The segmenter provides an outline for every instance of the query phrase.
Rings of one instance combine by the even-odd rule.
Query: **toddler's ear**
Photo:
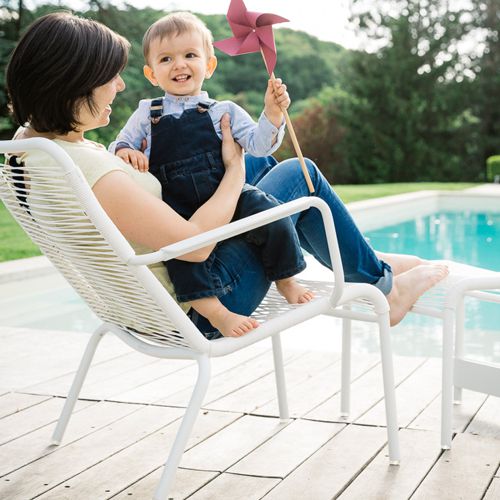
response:
[[[159,85],[157,80],[154,75],[153,69],[149,66],[148,65],[144,65],[143,70],[144,76],[149,80],[152,85],[157,86]]]
[[[206,71],[205,78],[208,79],[212,76],[217,66],[217,60],[216,56],[211,56],[208,61]]]

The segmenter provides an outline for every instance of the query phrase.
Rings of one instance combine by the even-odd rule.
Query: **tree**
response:
[[[480,153],[482,164],[489,157],[500,153],[500,62],[500,3],[496,0],[474,0],[475,21],[477,28],[481,30],[484,37],[483,44],[484,50],[477,62],[476,69],[477,75],[474,88],[474,111],[480,122]]]
[[[471,86],[474,75],[472,69],[472,58],[460,51],[460,44],[473,29],[471,9],[448,10],[448,3],[441,0],[387,0],[362,9],[352,16],[352,21],[358,28],[359,36],[365,38],[373,46],[381,47],[374,54],[364,51],[354,52],[345,73],[344,86],[353,97],[340,120],[348,131],[343,146],[350,168],[359,182],[478,179],[481,169],[477,157],[477,148],[473,142],[477,135],[477,120],[472,111]],[[361,6],[361,0],[353,0],[354,8]]]

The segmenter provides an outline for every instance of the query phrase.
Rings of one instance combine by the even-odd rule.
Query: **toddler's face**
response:
[[[197,32],[187,32],[180,35],[153,40],[150,47],[149,56],[149,65],[144,66],[144,73],[153,85],[157,85],[170,94],[178,96],[189,96],[198,95],[201,91],[204,78],[210,78],[216,66],[216,58],[207,56],[203,43],[201,34]]]

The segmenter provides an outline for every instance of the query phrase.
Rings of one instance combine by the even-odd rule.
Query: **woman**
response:
[[[309,195],[298,161],[294,159],[277,164],[271,159],[249,159],[245,168],[240,148],[232,140],[228,118],[222,120],[225,175],[215,194],[186,221],[161,200],[159,182],[149,174],[138,172],[101,146],[84,139],[85,132],[108,125],[113,99],[126,87],[120,75],[126,63],[129,45],[126,40],[99,23],[64,13],[56,13],[39,18],[29,27],[12,54],[7,70],[6,81],[13,114],[20,126],[29,123],[17,138],[39,136],[52,139],[69,154],[82,171],[105,211],[128,240],[153,250],[226,224],[232,219],[244,179],[283,202]],[[401,320],[421,294],[447,275],[446,266],[423,263],[418,257],[376,254],[360,233],[345,207],[314,164],[308,160],[307,164],[316,194],[329,205],[335,222],[346,280],[373,284],[386,294],[390,305],[390,318],[393,325]],[[191,262],[202,262],[214,251],[212,271],[220,283],[220,300],[227,309],[245,317],[246,321],[243,326],[225,333],[232,336],[243,335],[258,325],[248,317],[257,307],[269,288],[256,248],[239,237],[183,255],[180,259]],[[302,247],[328,268],[330,264],[326,240],[319,212],[312,209],[292,217]],[[200,315],[190,310],[191,318],[209,339],[220,336],[219,331]],[[37,160],[36,153],[25,155],[26,165]]]

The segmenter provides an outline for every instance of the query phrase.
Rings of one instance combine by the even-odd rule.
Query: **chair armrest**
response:
[[[339,248],[332,215],[328,205],[321,198],[313,197],[303,197],[280,205],[226,225],[166,246],[155,252],[138,256],[134,256],[126,262],[131,265],[146,265],[169,260],[214,243],[219,242],[264,225],[313,207],[320,211],[324,226],[336,284],[331,299],[332,303],[336,303],[342,294],[344,277]]]
[[[500,291],[500,271],[487,276],[471,277],[462,279],[455,284],[452,289],[448,292],[445,303],[445,307],[453,310],[460,296],[472,291],[477,292],[475,295],[478,299],[489,300],[495,302],[500,302],[500,295],[494,300],[487,296],[493,294],[481,293],[487,290],[492,291]]]

